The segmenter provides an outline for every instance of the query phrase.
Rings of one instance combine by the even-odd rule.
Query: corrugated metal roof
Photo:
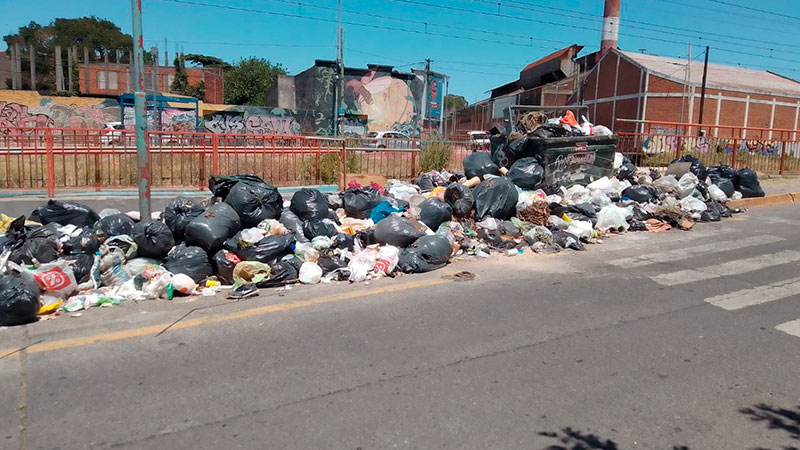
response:
[[[767,94],[784,94],[794,96],[800,96],[800,82],[770,72],[709,63],[708,67],[707,86],[717,88],[750,91]],[[686,74],[686,61],[678,59],[624,51],[618,52],[651,72],[683,84]],[[702,84],[703,67],[704,61],[691,61],[689,83],[698,86]]]

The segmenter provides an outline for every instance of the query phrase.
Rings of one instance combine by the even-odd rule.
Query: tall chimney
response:
[[[604,16],[602,32],[602,37],[600,53],[602,58],[610,49],[618,47],[618,38],[621,4],[621,0],[605,0]]]

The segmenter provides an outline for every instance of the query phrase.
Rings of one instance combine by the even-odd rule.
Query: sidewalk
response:
[[[790,193],[800,193],[800,177],[796,176],[775,176],[771,178],[764,177],[760,181],[761,185],[767,196],[768,195],[772,195]]]

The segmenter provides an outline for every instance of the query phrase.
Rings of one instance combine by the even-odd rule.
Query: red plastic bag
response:
[[[577,127],[578,123],[572,111],[567,111],[567,113],[562,117],[561,122],[562,124]]]

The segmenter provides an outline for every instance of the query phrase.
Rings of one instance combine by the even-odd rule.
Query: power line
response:
[[[755,12],[786,18],[796,20],[800,20],[800,17],[794,16],[789,15],[772,11],[763,10],[722,0],[709,0],[710,2],[725,5],[750,11]]]

